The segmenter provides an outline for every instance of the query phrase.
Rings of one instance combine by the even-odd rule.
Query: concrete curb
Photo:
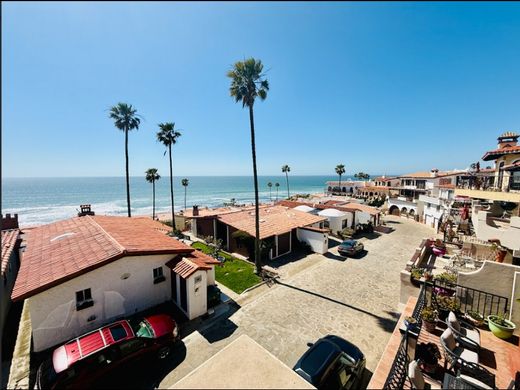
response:
[[[18,333],[12,359],[7,387],[10,389],[29,389],[30,361],[31,339],[32,331],[29,308],[29,301],[25,300],[22,311]]]

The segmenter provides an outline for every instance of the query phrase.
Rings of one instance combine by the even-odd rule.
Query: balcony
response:
[[[419,200],[425,203],[427,203],[435,205],[441,205],[441,200],[440,198],[424,195],[420,195],[419,198]]]
[[[500,191],[493,188],[488,189],[484,190],[480,189],[474,189],[461,186],[457,186],[455,190],[455,196],[463,196],[473,198],[484,199],[494,201],[504,201],[511,202],[520,203],[520,192],[510,192]]]
[[[369,384],[367,388],[400,389],[411,389],[412,385],[408,375],[408,366],[412,359],[416,358],[416,347],[422,344],[432,343],[438,347],[442,357],[438,361],[433,374],[422,373],[426,382],[433,388],[441,388],[447,375],[457,376],[457,373],[446,368],[444,351],[440,341],[440,336],[447,326],[444,322],[437,321],[437,325],[432,332],[426,330],[420,318],[421,311],[429,303],[434,302],[434,289],[432,285],[423,284],[419,297],[410,297],[401,315]],[[479,364],[491,374],[490,376],[496,388],[508,388],[520,369],[520,359],[518,359],[520,352],[519,340],[516,335],[507,340],[503,340],[496,337],[488,330],[480,329],[480,342],[481,348],[478,354]],[[417,319],[417,328],[405,327],[404,319],[409,316]],[[499,297],[507,301],[507,298]]]

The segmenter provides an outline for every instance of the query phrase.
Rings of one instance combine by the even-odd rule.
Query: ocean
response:
[[[15,213],[19,215],[20,226],[34,226],[72,217],[77,215],[80,204],[91,204],[94,212],[101,215],[126,215],[126,194],[124,177],[83,177],[79,178],[2,178],[2,214]],[[254,201],[253,178],[249,176],[219,176],[215,177],[199,176],[188,177],[189,183],[187,189],[186,204],[188,208],[194,205],[214,207],[219,206],[233,198],[239,203],[250,203]],[[144,177],[130,177],[130,186],[132,215],[152,215],[152,185],[146,181]],[[290,195],[298,193],[324,193],[325,183],[339,178],[331,176],[289,176]],[[276,181],[280,184],[278,192],[278,199],[287,197],[287,189],[285,176],[259,176],[259,196],[261,202],[270,201],[268,182],[272,182],[271,200],[276,200]],[[163,176],[156,184],[156,212],[168,212],[170,208],[169,177]],[[184,209],[184,188],[181,184],[181,177],[174,177],[175,210]],[[348,176],[341,180],[352,180]]]

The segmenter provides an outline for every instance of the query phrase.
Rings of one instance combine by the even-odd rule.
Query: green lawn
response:
[[[242,260],[233,257],[220,251],[220,255],[226,258],[226,260],[222,266],[215,266],[215,277],[218,282],[221,283],[235,292],[239,294],[248,288],[260,282],[261,278],[254,274],[254,266]],[[201,250],[205,253],[210,254],[212,249],[202,242],[196,242],[192,244],[193,247]]]

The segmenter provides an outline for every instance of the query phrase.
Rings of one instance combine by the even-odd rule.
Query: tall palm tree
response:
[[[340,194],[341,192],[341,177],[345,172],[345,166],[342,164],[338,164],[335,169],[335,171],[339,176],[339,184]]]
[[[155,221],[155,182],[159,180],[161,176],[158,174],[158,170],[155,168],[151,168],[144,172],[146,174],[145,178],[147,182],[152,183],[153,191],[153,208],[152,217]]]
[[[181,136],[181,133],[175,129],[175,123],[166,122],[158,124],[160,130],[157,134],[157,140],[161,143],[168,148],[169,156],[170,180],[171,209],[172,219],[172,231],[176,231],[176,227],[174,211],[174,200],[173,183],[172,160],[172,146],[177,143],[178,138]]]
[[[140,117],[137,113],[137,110],[130,105],[121,102],[116,105],[111,107],[110,110],[109,117],[114,120],[115,127],[125,133],[125,152],[126,174],[126,181],[127,203],[128,217],[131,217],[130,193],[129,170],[128,145],[128,132],[134,129],[138,130],[140,123]]]
[[[181,180],[181,183],[185,190],[184,203],[184,210],[186,210],[186,196],[187,188],[189,184],[189,180],[186,178],[185,178]]]
[[[268,182],[267,185],[269,187],[270,195],[270,201],[272,200],[271,189],[272,191],[272,186],[273,186],[272,182]]]
[[[278,190],[280,185],[277,181],[275,184],[276,190],[276,202],[278,199]]]
[[[288,199],[290,197],[289,186],[288,176],[288,172],[290,172],[290,167],[287,165],[283,165],[282,168],[282,172],[286,174],[287,190],[287,195]]]
[[[236,102],[242,102],[243,108],[248,107],[249,111],[251,142],[255,197],[255,273],[261,274],[260,243],[259,203],[258,196],[258,184],[256,158],[254,121],[253,107],[257,96],[262,100],[266,99],[269,88],[268,81],[264,78],[262,61],[251,58],[246,60],[236,62],[231,70],[226,75],[231,79],[230,94]]]

